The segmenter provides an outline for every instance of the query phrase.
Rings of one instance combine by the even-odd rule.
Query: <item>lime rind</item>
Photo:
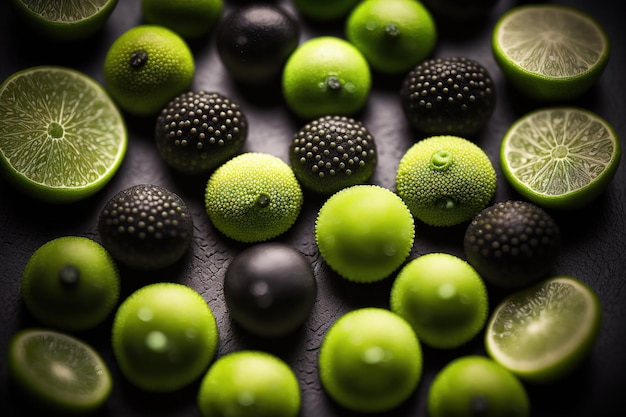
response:
[[[518,6],[507,11],[497,22],[492,33],[492,48],[496,61],[508,80],[524,94],[534,99],[542,101],[568,100],[579,96],[594,85],[608,63],[611,48],[608,36],[601,25],[591,16],[582,11],[569,6],[557,5],[533,5]]]
[[[588,353],[596,339],[600,329],[601,315],[600,301],[594,291],[584,283],[574,278],[565,275],[551,278],[531,287],[512,294],[502,301],[495,309],[488,323],[485,335],[486,350],[492,358],[519,377],[532,382],[547,382],[559,379],[574,369]]]
[[[28,194],[44,201],[62,203],[78,201],[96,193],[111,179],[123,161],[127,147],[127,132],[124,119],[116,106],[102,87],[93,79],[85,74],[69,68],[53,66],[38,66],[15,72],[0,85],[0,111],[4,116],[0,122],[0,164],[9,180]]]
[[[605,120],[596,114],[586,110],[574,107],[550,107],[536,110],[520,118],[509,127],[502,140],[500,158],[504,176],[518,192],[536,204],[551,208],[579,208],[597,198],[607,187],[618,168],[621,158],[621,146],[614,128]]]
[[[36,399],[39,404],[67,414],[80,414],[96,410],[106,402],[112,391],[113,383],[109,368],[97,351],[85,342],[67,334],[55,331],[37,328],[28,328],[21,330],[12,337],[9,348],[9,370],[19,387]]]

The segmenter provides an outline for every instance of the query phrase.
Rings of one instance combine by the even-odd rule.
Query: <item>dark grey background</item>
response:
[[[140,183],[153,183],[170,188],[185,200],[194,214],[195,236],[193,247],[182,261],[167,269],[144,274],[122,267],[123,297],[144,284],[156,281],[179,281],[199,290],[214,311],[220,330],[218,356],[241,349],[264,349],[281,357],[292,366],[302,386],[302,417],[356,416],[334,404],[321,389],[315,365],[321,339],[332,322],[343,313],[362,306],[388,307],[388,296],[393,277],[372,285],[355,285],[342,280],[320,260],[313,238],[313,224],[323,199],[306,193],[304,210],[293,228],[278,239],[292,244],[312,261],[319,285],[318,298],[310,319],[298,333],[275,341],[253,338],[232,324],[225,307],[221,284],[227,264],[245,246],[225,238],[213,228],[203,210],[203,190],[208,176],[192,178],[175,173],[160,160],[151,136],[155,118],[127,118],[130,142],[127,156],[117,175],[100,193],[84,201],[64,206],[49,205],[25,197],[0,178],[0,416],[9,417],[31,414],[28,407],[7,378],[5,359],[8,338],[20,328],[37,324],[23,307],[19,292],[21,273],[31,253],[48,240],[65,235],[80,235],[99,240],[96,229],[97,215],[107,200],[119,190]],[[589,357],[573,375],[558,383],[540,387],[528,385],[533,416],[605,416],[619,404],[618,391],[626,383],[624,355],[626,344],[626,306],[625,203],[626,169],[623,163],[605,194],[586,208],[569,212],[552,212],[562,231],[565,244],[552,273],[574,276],[589,284],[600,296],[604,316],[600,336]],[[102,65],[107,48],[120,33],[141,22],[140,0],[121,0],[104,29],[90,40],[60,47],[26,31],[5,1],[0,3],[0,81],[19,69],[45,64],[65,65],[84,71],[102,83]],[[218,59],[212,37],[192,43],[197,67],[193,88],[222,92],[240,104],[249,119],[250,131],[244,150],[268,152],[288,161],[288,147],[292,134],[304,124],[285,108],[277,86],[268,86],[265,92],[242,87],[233,82]],[[519,198],[504,181],[498,162],[500,140],[509,125],[525,113],[542,105],[526,100],[508,86],[491,55],[490,36],[496,17],[519,2],[500,0],[484,23],[452,27],[440,24],[440,38],[434,56],[465,55],[485,65],[496,83],[498,105],[491,121],[475,140],[493,161],[499,177],[496,200]],[[622,139],[626,133],[624,113],[626,58],[623,21],[613,0],[572,0],[553,2],[576,6],[592,15],[606,28],[612,42],[612,54],[604,75],[590,92],[571,103],[592,110],[610,121]],[[367,126],[377,140],[380,161],[372,182],[393,189],[396,166],[405,150],[417,139],[401,113],[398,94],[400,78],[375,75],[372,93],[364,110],[355,116]],[[94,330],[78,334],[102,352],[115,377],[113,397],[97,415],[121,417],[158,416],[200,416],[196,404],[197,383],[170,395],[141,393],[128,384],[120,374],[110,351],[110,319]],[[473,353],[484,354],[481,336],[461,348],[445,351],[424,347],[424,373],[416,393],[390,416],[426,416],[425,399],[432,378],[439,369],[456,356]],[[410,257],[441,250],[463,257],[462,242],[465,226],[438,229],[416,222],[416,241]],[[319,24],[302,19],[302,41],[317,34],[342,34],[342,24]],[[492,307],[504,294],[489,288]],[[277,1],[289,11],[298,16],[290,1]]]

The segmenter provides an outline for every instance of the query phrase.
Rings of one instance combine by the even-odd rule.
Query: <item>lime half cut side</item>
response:
[[[575,8],[557,5],[537,5],[533,4],[514,7],[504,14],[498,21],[494,27],[492,38],[492,48],[496,61],[512,84],[518,88],[520,92],[534,99],[542,101],[552,101],[573,99],[588,90],[597,80],[606,66],[610,53],[610,45],[609,40],[603,28],[593,17]]]
[[[488,322],[485,335],[485,347],[491,357],[520,378],[534,382],[547,382],[559,379],[574,369],[589,352],[599,334],[601,317],[601,307],[598,297],[590,287],[576,278],[565,276],[558,276],[543,281],[531,287],[515,292],[503,300],[494,310]]]
[[[65,414],[74,414],[91,412],[101,407],[109,397],[112,389],[112,378],[108,367],[98,352],[85,342],[67,334],[55,331],[36,328],[28,328],[21,330],[12,336],[9,347],[8,358],[9,371],[19,387],[36,399],[38,404],[48,410],[52,409]]]
[[[0,112],[3,116],[0,120],[0,166],[9,180],[30,195],[44,201],[59,203],[67,203],[83,199],[97,192],[113,177],[125,156],[127,145],[127,133],[125,123],[120,112],[101,85],[84,73],[64,67],[41,66],[27,69],[12,74],[0,86]]]
[[[581,207],[589,203],[605,191],[617,170],[621,157],[621,146],[614,128],[605,120],[596,114],[587,110],[574,107],[551,107],[533,111],[522,117],[512,124],[504,136],[501,145],[500,156],[503,173],[508,182],[523,196],[540,206],[558,209],[573,209]]]

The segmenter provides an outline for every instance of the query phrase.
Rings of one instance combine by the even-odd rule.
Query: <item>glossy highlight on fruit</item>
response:
[[[193,236],[193,223],[191,211],[183,199],[168,189],[152,184],[139,184],[120,191],[111,198],[101,210],[98,220],[98,231],[104,247],[112,254],[114,258],[127,265],[138,269],[151,270],[167,267],[179,260],[189,250]]]
[[[217,92],[197,91],[191,91],[181,94],[170,101],[157,118],[155,129],[155,137],[157,149],[164,160],[175,169],[186,174],[198,174],[210,172],[239,152],[248,137],[248,121],[240,106],[231,99]]]
[[[275,337],[284,335],[297,330],[309,317],[317,297],[317,283],[311,263],[301,252],[291,245],[279,242],[262,242],[249,247],[236,255],[228,265],[223,284],[224,297],[231,318],[246,330],[263,337]]]
[[[290,147],[290,162],[296,176],[303,186],[320,194],[331,194],[349,186],[362,184],[368,181],[373,174],[377,164],[376,142],[369,130],[360,122],[352,118],[344,116],[323,116],[306,124],[294,135]]]
[[[391,275],[407,258],[413,245],[415,234],[413,218],[409,210],[400,198],[390,190],[376,185],[355,185],[341,190],[330,196],[319,210],[315,225],[315,239],[322,258],[334,271],[347,280],[360,283],[370,283],[382,280]]]

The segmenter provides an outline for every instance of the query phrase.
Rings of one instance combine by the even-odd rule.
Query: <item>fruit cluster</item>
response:
[[[195,7],[176,9],[176,2],[142,1],[142,11],[147,23],[127,30],[111,46],[103,64],[105,85],[111,97],[128,115],[153,117],[155,146],[163,161],[184,176],[208,175],[204,192],[205,215],[222,238],[248,245],[226,264],[222,291],[233,324],[267,340],[296,332],[309,318],[317,300],[319,282],[311,261],[293,246],[277,241],[297,223],[307,195],[324,199],[315,220],[314,239],[322,261],[338,276],[360,286],[392,278],[388,309],[369,307],[356,309],[332,322],[322,340],[317,363],[321,385],[335,402],[354,412],[389,412],[410,398],[422,378],[422,348],[455,349],[481,336],[488,355],[459,358],[443,368],[429,389],[428,409],[431,416],[490,414],[528,416],[530,406],[524,383],[559,379],[571,371],[588,352],[598,334],[601,307],[592,289],[577,279],[565,276],[551,277],[561,244],[558,224],[541,205],[556,198],[519,188],[526,200],[494,201],[497,171],[486,153],[472,139],[487,125],[495,109],[495,85],[485,66],[465,56],[433,57],[438,29],[429,4],[410,0],[334,1],[329,8],[308,0],[294,0],[295,10],[316,22],[346,19],[346,38],[323,36],[301,42],[297,18],[282,8],[265,4],[239,5],[224,13],[221,0],[194,1]],[[91,329],[113,316],[111,336],[114,354],[123,376],[143,391],[174,392],[201,379],[197,401],[203,416],[226,415],[296,416],[300,413],[302,393],[293,369],[281,359],[262,351],[228,352],[213,362],[221,340],[213,311],[197,289],[174,283],[152,283],[138,289],[119,303],[119,263],[132,270],[156,270],[182,262],[194,242],[194,218],[185,201],[171,190],[152,184],[139,184],[117,192],[102,208],[97,223],[99,241],[76,237],[61,238],[40,247],[29,260],[22,277],[22,292],[27,309],[41,322],[62,332]],[[285,106],[302,125],[290,138],[288,163],[268,153],[243,151],[251,128],[246,112],[235,100],[216,91],[191,90],[196,64],[187,40],[207,35],[214,26],[218,56],[233,80],[246,86],[279,83]],[[398,93],[407,122],[422,137],[406,152],[397,166],[395,191],[371,183],[379,160],[377,139],[358,118],[367,102],[374,78],[372,72],[401,77]],[[101,407],[111,390],[108,369],[81,399],[61,393],[51,398],[37,381],[37,369],[32,370],[22,351],[29,342],[54,350],[51,338],[64,341],[91,362],[105,367],[98,355],[80,341],[48,333],[17,336],[11,346],[11,371],[25,388],[56,409],[80,411]],[[418,223],[426,228],[464,227],[464,259],[445,253],[429,253],[411,257]],[[611,127],[596,115],[574,110],[572,118],[585,117],[604,135],[605,171],[586,181],[577,193],[595,197],[608,185],[620,159],[619,144]],[[508,180],[515,185],[512,156],[524,137],[512,129],[504,139],[512,141],[500,158]],[[505,289],[508,296],[490,309],[490,289]],[[98,378],[68,366],[65,370],[78,378]],[[571,208],[569,195],[558,196],[562,207]],[[485,15],[494,2],[482,1]],[[452,9],[454,20],[463,15]]]

